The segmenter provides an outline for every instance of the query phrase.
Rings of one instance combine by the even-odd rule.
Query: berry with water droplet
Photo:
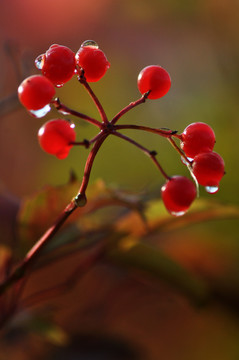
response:
[[[185,214],[196,197],[197,193],[195,185],[191,180],[186,177],[177,175],[168,179],[161,189],[161,193],[162,199],[166,208],[169,212],[171,214],[175,216],[181,216]]]
[[[69,122],[69,121],[61,119],[54,119],[47,122],[39,129],[38,133],[38,137],[39,143],[42,149],[46,152],[50,154],[54,155],[60,159],[63,159],[67,157],[72,146],[75,141],[76,133],[75,135],[74,125]]]
[[[62,45],[52,44],[45,54],[41,55],[35,61],[36,66],[41,68],[42,74],[48,78],[56,87],[60,87],[64,84],[71,79],[75,72],[75,55],[73,51],[67,47]]]
[[[76,54],[76,63],[79,67],[83,69],[85,78],[89,82],[95,82],[101,79],[105,74],[110,65],[103,51],[99,49],[96,43],[93,44],[91,39],[90,44],[88,44],[89,41],[83,43],[80,48]]]
[[[194,158],[198,154],[204,152],[208,152],[213,150],[215,143],[215,134],[213,130],[210,126],[205,123],[201,122],[196,122],[187,126],[181,135],[181,141],[180,145],[182,149],[185,153],[187,157]]]
[[[199,184],[203,186],[207,187],[207,191],[210,193],[215,193],[219,188],[219,183],[223,176],[225,172],[224,170],[225,166],[223,158],[219,154],[215,152],[211,151],[212,152],[201,153],[195,156],[192,166],[192,170]]]
[[[50,104],[45,105],[43,108],[36,110],[29,110],[29,111],[33,116],[37,118],[41,118],[45,116],[51,109],[51,108]]]
[[[85,40],[81,45],[81,47],[90,46],[97,48],[99,48],[99,45],[93,40]]]
[[[41,75],[34,75],[27,78],[22,82],[18,88],[18,96],[21,103],[29,110],[39,110],[43,108],[48,104],[49,104],[55,94],[55,90],[54,86],[50,80],[45,77]]]
[[[149,90],[150,92],[148,96],[149,99],[157,99],[163,97],[169,90],[171,86],[171,79],[169,74],[165,69],[158,65],[150,65],[141,70],[141,71],[138,76],[138,88],[141,94],[146,94]]]
[[[45,54],[42,54],[38,56],[35,60],[35,65],[38,70],[41,70],[43,65],[43,62]]]

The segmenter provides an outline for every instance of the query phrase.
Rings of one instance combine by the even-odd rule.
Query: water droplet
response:
[[[81,45],[81,47],[85,47],[89,46],[94,47],[98,49],[99,47],[97,43],[93,40],[88,40],[84,41]]]
[[[65,110],[60,108],[61,109],[56,110],[63,115],[70,115],[70,112],[69,112]]]
[[[171,212],[171,216],[172,215],[177,217],[182,216],[187,212],[185,211],[181,211],[177,212]]]
[[[59,84],[55,84],[55,86],[58,88],[60,88],[65,84],[63,83]]]
[[[183,156],[181,156],[181,159],[182,163],[188,166],[189,164]],[[188,161],[191,162],[193,161],[193,158],[191,158],[187,157]]]
[[[85,194],[81,194],[79,193],[74,199],[74,201],[76,205],[76,206],[81,207],[86,206],[84,205],[88,202],[87,201]]]
[[[205,189],[208,193],[212,194],[216,193],[219,189],[219,187],[217,186],[206,186]]]
[[[35,110],[29,110],[29,111],[34,117],[41,118],[45,116],[51,109],[50,105],[48,103],[47,105],[42,108],[43,109]]]
[[[45,54],[42,54],[38,56],[35,60],[35,65],[37,69],[41,70],[43,66],[44,58]]]

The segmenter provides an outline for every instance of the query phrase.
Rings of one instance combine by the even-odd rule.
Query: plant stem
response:
[[[129,105],[124,108],[118,113],[114,116],[110,123],[113,124],[114,124],[126,113],[130,110],[139,105],[145,102],[149,94],[149,90],[148,92],[142,95],[142,97],[135,101],[130,103]]]
[[[141,130],[157,134],[161,136],[170,138],[171,136],[175,136],[175,135],[177,131],[168,130],[162,129],[157,129],[145,126],[137,125],[115,125],[114,128],[116,130],[130,129],[137,130]]]
[[[174,140],[175,139],[173,139],[170,137],[168,137],[168,139],[171,144],[177,152],[181,155],[188,165],[191,165],[191,161],[188,159],[184,153],[179,147]]]
[[[109,133],[102,130],[97,136],[96,138],[97,138],[94,145],[87,158],[85,166],[84,173],[81,185],[77,196],[85,196],[85,192],[88,185],[89,180],[91,171],[95,157],[102,144],[105,140],[108,137]]]
[[[106,124],[109,122],[105,112],[99,100],[95,94],[86,80],[87,79],[83,76],[85,75],[79,75],[78,79],[79,81],[85,88],[91,97],[95,104],[98,110],[104,124]]]
[[[80,188],[78,194],[66,207],[62,213],[55,222],[43,235],[29,251],[23,260],[7,278],[0,285],[0,295],[6,291],[10,287],[22,278],[24,277],[27,272],[35,262],[42,250],[49,242],[54,236],[61,227],[72,213],[76,210],[78,206],[84,206],[86,202],[85,193],[88,184],[91,171],[94,160],[97,153],[102,144],[109,134],[108,132],[103,131],[97,135],[98,137],[88,157],[86,162],[84,174]]]
[[[115,132],[117,131],[111,133],[114,135],[123,139],[129,142],[134,145],[141,150],[148,156],[150,157],[156,166],[162,174],[167,180],[170,179],[170,178],[163,169],[162,167],[156,158],[157,153],[155,152],[157,151],[151,151],[146,148],[132,139],[120,133]]]
[[[101,122],[89,116],[74,110],[68,107],[60,102],[59,98],[55,99],[57,100],[52,101],[52,103],[58,111],[63,113],[72,115],[85,120],[90,123],[100,128],[101,126]]]
[[[23,277],[36,260],[39,255],[44,247],[46,246],[70,215],[76,210],[77,206],[73,200],[66,206],[66,207],[62,213],[55,222],[43,235],[30,250],[26,255],[24,259],[6,279],[5,281],[0,284],[0,296],[5,291],[11,286]]]

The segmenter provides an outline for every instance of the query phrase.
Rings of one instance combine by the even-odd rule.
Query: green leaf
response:
[[[171,230],[185,227],[192,224],[199,223],[206,221],[212,220],[231,219],[239,219],[239,207],[235,205],[225,204],[218,201],[214,201],[210,199],[202,199],[197,199],[187,213],[183,216],[179,217],[175,217],[167,213],[166,209],[164,207],[162,200],[156,200],[149,202],[146,212],[145,211],[145,216],[151,228],[155,230]]]

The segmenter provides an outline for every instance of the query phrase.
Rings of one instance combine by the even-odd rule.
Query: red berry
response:
[[[143,94],[149,91],[150,91],[148,98],[151,99],[157,99],[164,96],[169,90],[171,86],[171,80],[170,76],[167,71],[160,66],[156,65],[150,65],[141,70],[141,71],[138,76],[138,87],[141,94]]]
[[[173,176],[165,183],[161,190],[162,199],[166,208],[172,215],[179,216],[183,215],[188,209],[193,201],[196,197],[197,193],[196,188],[194,184],[191,180],[186,177],[182,176]]]
[[[192,166],[192,170],[199,184],[207,187],[207,191],[213,193],[217,191],[219,186],[219,183],[224,174],[224,161],[220,155],[215,152],[211,152],[201,153],[197,155],[194,159]]]
[[[55,90],[54,86],[50,80],[45,77],[41,75],[34,75],[27,78],[22,82],[18,88],[18,94],[20,102],[29,110],[38,110],[44,108],[48,104],[49,104],[55,94]]]
[[[97,44],[92,41],[87,41],[82,44],[80,48],[76,54],[76,62],[78,66],[84,70],[84,76],[88,82],[95,82],[99,80],[103,77],[110,65],[103,51],[99,49]],[[91,45],[86,45],[89,43]]]
[[[204,152],[208,152],[213,150],[215,142],[215,134],[212,128],[208,125],[202,122],[197,122],[191,124],[187,126],[181,135],[182,139],[181,144],[180,144],[182,149],[185,153],[187,157],[194,158],[198,154]]]
[[[60,159],[63,159],[67,157],[72,146],[72,144],[75,140],[75,132],[73,126],[67,120],[59,119],[55,119],[47,122],[39,129],[38,133],[38,137],[39,143],[41,147],[44,151],[48,153],[56,156]]]
[[[75,56],[74,52],[70,49],[68,47],[56,44],[52,44],[45,54],[39,56],[35,61],[37,68],[41,69],[43,75],[47,77],[54,85],[59,87],[71,79],[75,71]]]

